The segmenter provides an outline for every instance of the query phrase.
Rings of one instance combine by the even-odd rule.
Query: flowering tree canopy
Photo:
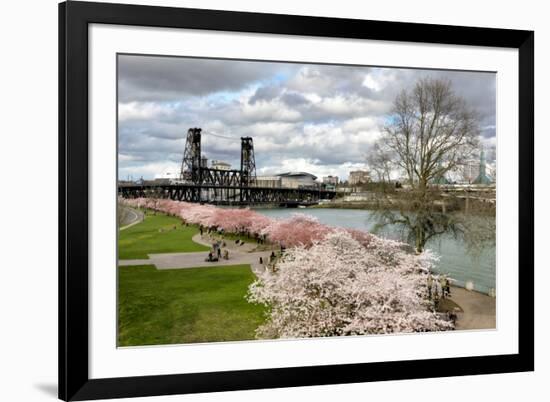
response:
[[[276,272],[265,272],[250,286],[248,300],[270,306],[269,320],[257,330],[257,336],[266,338],[289,337],[312,337],[361,334],[381,334],[397,332],[419,332],[451,329],[453,325],[433,312],[427,294],[427,275],[434,258],[429,252],[418,255],[411,253],[400,243],[373,237],[366,248],[347,231],[337,230],[328,233],[323,240],[315,241],[309,249],[302,246],[288,249],[277,265]]]
[[[219,208],[214,206],[183,202],[166,199],[142,198],[134,199],[124,199],[123,202],[130,206],[141,208],[147,208],[166,213],[174,216],[178,216],[188,223],[221,229],[227,232],[266,235],[271,242],[283,244],[287,247],[299,245],[310,246],[314,240],[320,240],[329,232],[335,229],[319,223],[317,219],[304,214],[295,214],[287,219],[273,219],[247,208]],[[358,235],[361,231],[352,231]],[[365,233],[360,236],[370,236]]]
[[[325,235],[334,229],[326,225],[321,224],[316,218],[303,214],[296,213],[287,219],[283,219],[273,220],[269,226],[265,227],[263,231],[272,242],[282,244],[286,247],[301,246],[310,246],[315,240],[319,240],[325,237]]]
[[[452,329],[453,324],[436,314],[428,297],[427,278],[435,257],[428,251],[418,254],[407,244],[378,237],[360,230],[334,228],[320,223],[317,219],[304,214],[293,214],[289,219],[272,219],[247,208],[232,209],[161,199],[138,198],[125,200],[126,205],[149,208],[179,217],[189,223],[222,229],[227,232],[266,235],[271,242],[284,244],[287,249],[276,265],[275,272],[264,272],[249,288],[248,301],[268,305],[270,313],[268,321],[257,330],[257,336],[270,338],[285,337],[316,337],[321,336],[430,331]]]

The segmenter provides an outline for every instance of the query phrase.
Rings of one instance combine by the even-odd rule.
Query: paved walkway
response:
[[[268,261],[271,250],[263,251],[255,251],[258,245],[250,243],[246,243],[240,246],[237,245],[233,242],[229,241],[223,249],[227,249],[229,253],[229,260],[221,259],[216,262],[211,262],[205,261],[208,255],[208,251],[198,252],[174,253],[148,254],[149,259],[119,260],[119,266],[146,265],[154,265],[158,270],[169,269],[182,269],[198,267],[224,266],[248,264],[251,265],[253,271],[256,273],[262,272],[265,268],[266,261]],[[198,234],[191,239],[196,243],[211,247],[215,239],[211,238],[206,235],[202,236]],[[259,263],[260,256],[263,260],[263,265]]]
[[[451,295],[450,299],[458,305],[463,310],[457,314],[456,330],[485,329],[496,329],[496,298],[474,291],[469,291],[463,288],[455,287],[451,287]]]
[[[143,213],[140,211],[124,206],[123,208],[125,211],[125,215],[123,221],[119,230],[124,230],[139,223],[143,221],[144,217]]]

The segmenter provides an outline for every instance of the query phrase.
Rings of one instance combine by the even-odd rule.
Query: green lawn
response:
[[[192,236],[199,232],[195,226],[182,226],[179,218],[169,216],[159,213],[152,215],[149,211],[143,222],[128,228],[119,232],[119,241],[118,245],[119,259],[147,259],[149,253],[193,252],[198,251],[208,251],[208,247],[196,243],[191,240]]]
[[[118,346],[126,346],[246,340],[254,339],[255,329],[264,321],[264,307],[248,303],[245,298],[248,286],[255,278],[248,264],[235,266],[197,268],[166,270],[156,270],[154,266],[139,266],[119,267],[118,322]]]

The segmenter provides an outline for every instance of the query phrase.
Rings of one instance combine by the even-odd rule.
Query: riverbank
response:
[[[441,310],[445,312],[448,311],[454,311],[457,315],[455,330],[496,329],[496,298],[474,291],[469,291],[463,288],[451,286],[451,296],[442,301]]]
[[[496,250],[493,244],[481,250],[470,251],[467,244],[459,237],[455,237],[451,234],[446,234],[430,240],[427,247],[440,257],[434,268],[434,272],[447,275],[455,280],[454,284],[462,287],[469,282],[473,284],[475,290],[488,295],[496,286]],[[382,228],[376,228],[379,218],[375,211],[361,208],[330,208],[275,209],[256,209],[256,211],[270,218],[279,219],[286,219],[297,213],[305,214],[317,219],[321,223],[334,227],[339,227],[349,229],[357,229],[395,240],[405,240],[403,230],[397,225],[389,225]]]
[[[351,201],[345,202],[328,202],[310,206],[306,209],[358,209],[373,210],[380,209],[380,203],[377,201],[370,201],[372,202],[364,201]]]

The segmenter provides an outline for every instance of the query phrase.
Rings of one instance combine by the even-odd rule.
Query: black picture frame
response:
[[[517,30],[297,16],[134,5],[127,5],[71,1],[59,4],[59,398],[66,400],[81,400],[298,386],[529,371],[534,370],[534,81],[534,32]],[[157,27],[184,28],[222,31],[295,35],[513,48],[519,51],[519,231],[518,235],[519,249],[518,272],[519,278],[519,341],[517,354],[320,366],[98,379],[89,379],[88,320],[88,179],[89,175],[88,160],[88,25],[92,23]]]

